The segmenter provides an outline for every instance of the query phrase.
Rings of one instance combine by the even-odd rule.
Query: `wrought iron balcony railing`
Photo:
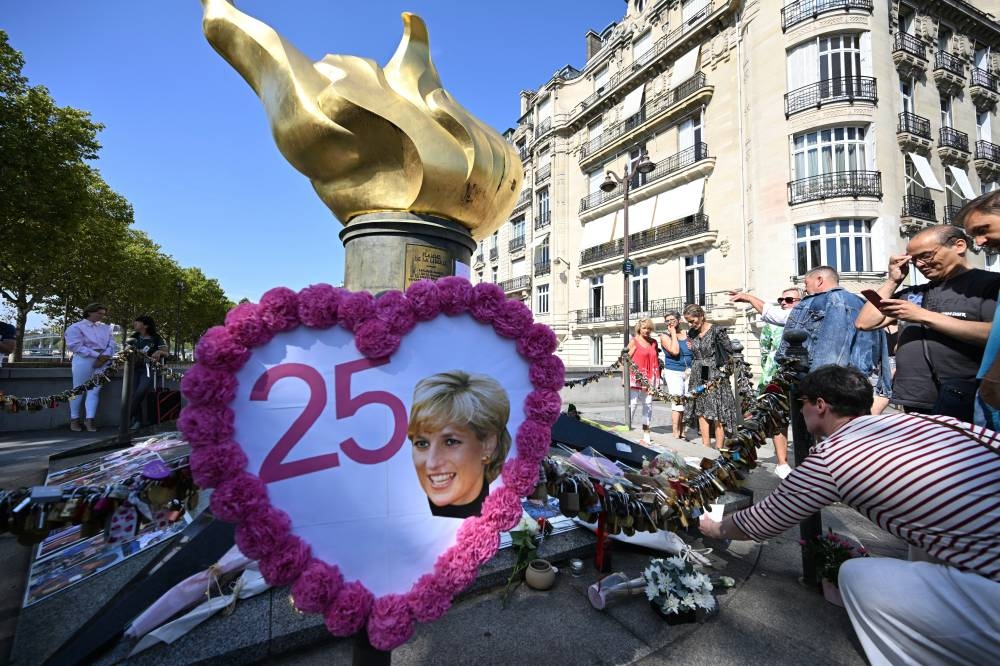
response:
[[[782,27],[783,32],[788,28],[808,20],[817,18],[821,14],[836,11],[848,12],[853,9],[873,12],[873,0],[799,0],[786,5],[781,9]]]
[[[935,221],[936,217],[935,202],[931,199],[913,195],[908,195],[903,197],[902,217],[914,217],[930,221]]]
[[[786,117],[798,112],[812,108],[819,108],[826,104],[845,101],[851,103],[858,102],[877,103],[877,86],[874,77],[860,76],[853,77],[839,77],[827,79],[802,87],[785,94],[785,113]]]
[[[535,217],[534,222],[534,229],[537,230],[542,229],[549,226],[551,222],[551,210],[546,210],[541,212]]]
[[[497,247],[492,247],[489,253],[490,261],[494,261],[498,260],[499,252]]]
[[[1000,145],[983,140],[980,140],[975,143],[975,159],[987,160],[996,163],[1000,164]]]
[[[552,169],[551,164],[547,164],[537,169],[535,177],[535,182],[539,183],[550,177]]]
[[[506,280],[500,283],[501,288],[507,293],[522,290],[529,288],[531,278],[528,276],[522,276]]]
[[[877,171],[840,171],[795,180],[788,183],[788,200],[790,205],[831,198],[844,197],[872,197],[882,199],[881,173]]]
[[[523,147],[518,149],[519,158],[522,162],[527,161],[531,155],[530,151]]]
[[[640,251],[704,233],[709,232],[708,217],[703,214],[697,214],[690,217],[629,235],[630,253]],[[600,245],[584,249],[581,253],[580,265],[585,265],[618,257],[624,255],[624,246],[623,239],[617,239]]]
[[[973,67],[970,81],[972,86],[980,86],[985,88],[994,92],[1000,92],[1000,84],[998,84],[998,77],[984,69]]]
[[[514,237],[509,240],[509,251],[513,252],[524,249],[525,245],[525,236],[522,234]]]
[[[917,57],[926,61],[926,46],[919,39],[912,35],[905,33],[896,33],[893,39],[893,51],[901,51]]]
[[[552,121],[551,117],[550,117],[543,120],[535,126],[535,131],[534,135],[536,139],[541,136],[545,133],[550,129],[552,125]]]
[[[923,117],[909,112],[903,112],[898,115],[897,133],[905,132],[931,140],[931,128],[929,119]]]
[[[957,217],[958,212],[963,206],[947,205],[944,208],[944,224],[954,224]]]
[[[631,188],[635,189],[660,179],[674,172],[681,170],[709,157],[707,144],[702,142],[657,162],[652,172],[639,179],[638,184],[632,183]],[[583,212],[607,202],[622,196],[622,187],[618,185],[609,192],[598,191],[581,198],[579,212]]]
[[[551,261],[540,261],[534,263],[534,276],[540,276],[547,275],[551,273]]]
[[[531,200],[531,190],[523,190],[520,195],[516,202],[513,210],[515,211],[521,208],[526,205],[530,204]]]
[[[967,133],[956,130],[951,127],[942,127],[939,131],[939,146],[953,148],[965,152],[969,152],[969,143]]]
[[[955,56],[945,51],[937,51],[935,54],[934,69],[941,69],[961,77],[964,76],[964,66],[961,60]]]
[[[682,311],[685,306],[692,303],[700,305],[709,310],[718,307],[731,307],[733,303],[729,299],[729,292],[710,292],[706,293],[693,294],[689,297],[674,297],[661,299],[649,300],[644,307],[629,307],[630,319],[651,318],[658,320],[670,311]],[[570,318],[578,324],[609,322],[619,324],[623,323],[623,308],[621,304],[608,306],[586,308],[570,312]]]

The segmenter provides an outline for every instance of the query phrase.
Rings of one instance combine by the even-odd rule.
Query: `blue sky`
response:
[[[87,110],[107,128],[101,134],[102,151],[98,166],[107,182],[134,204],[136,224],[184,266],[196,266],[219,281],[232,299],[256,298],[273,286],[284,285],[297,289],[316,282],[340,283],[343,273],[343,250],[338,234],[342,227],[314,193],[307,179],[286,163],[274,146],[260,102],[239,75],[208,44],[201,32],[201,4],[195,0],[99,0],[93,3],[68,0],[5,1],[0,26],[26,61],[24,72],[32,83],[47,86],[57,103]],[[625,14],[623,0],[562,0],[487,2],[369,0],[359,3],[313,0],[242,0],[236,6],[272,26],[315,61],[328,52],[366,56],[384,64],[393,53],[401,35],[400,12],[409,10],[425,18],[430,32],[432,55],[446,89],[472,113],[500,131],[517,122],[519,90],[537,88],[564,64],[584,65],[586,30],[600,30]]]

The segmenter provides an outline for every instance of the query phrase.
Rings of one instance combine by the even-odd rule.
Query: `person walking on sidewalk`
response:
[[[630,371],[630,408],[633,420],[639,400],[642,400],[642,426],[643,432],[642,443],[648,445],[652,443],[650,427],[652,416],[652,390],[659,386],[659,358],[657,341],[652,337],[654,325],[650,318],[639,320],[635,327],[635,337],[629,342],[627,353],[637,367],[649,388],[640,382],[635,372]]]
[[[763,500],[716,523],[703,514],[699,529],[707,538],[763,541],[780,535],[817,511],[838,501],[852,507],[887,531],[931,556],[935,561],[906,561],[887,557],[850,559],[840,567],[838,585],[852,624],[871,664],[1000,663],[1000,492],[1000,434],[947,417],[912,414],[870,415],[874,395],[868,376],[854,368],[826,364],[807,375],[798,386],[806,428],[818,441],[805,460]]]
[[[673,396],[687,397],[687,382],[692,362],[692,356],[686,333],[679,330],[682,315],[676,311],[668,311],[663,318],[668,331],[658,337],[663,353],[663,364],[662,377],[668,393]],[[671,411],[673,436],[686,441],[684,415],[685,407],[683,401],[677,400],[672,403]]]
[[[107,368],[110,360],[117,350],[111,327],[102,322],[107,314],[107,307],[99,303],[93,303],[84,308],[83,319],[68,327],[64,335],[67,348],[73,352],[72,365],[72,384],[74,388],[87,382],[91,377]],[[94,432],[98,430],[95,421],[98,408],[101,384],[86,391],[84,395],[75,396],[70,401],[70,429],[79,432],[85,427],[87,431]],[[82,427],[80,421],[81,405],[85,402],[85,418]]]

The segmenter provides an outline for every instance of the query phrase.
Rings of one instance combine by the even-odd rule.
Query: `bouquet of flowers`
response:
[[[542,517],[535,521],[527,512],[523,512],[521,521],[510,533],[516,557],[515,565],[509,577],[504,591],[501,597],[502,607],[506,607],[510,595],[520,583],[529,563],[535,558],[541,539],[552,531],[552,526]],[[540,540],[537,544],[536,539]]]
[[[712,593],[713,587],[710,577],[695,568],[693,564],[680,557],[654,558],[643,573],[646,584],[646,595],[650,602],[665,614],[678,614],[695,611],[699,608],[712,611],[716,606],[716,601]]]
[[[819,535],[808,541],[800,539],[799,543],[812,558],[820,578],[829,582],[836,586],[840,567],[847,560],[858,557],[869,557],[868,553],[864,547],[851,541],[847,537],[834,533],[831,528],[827,533]]]

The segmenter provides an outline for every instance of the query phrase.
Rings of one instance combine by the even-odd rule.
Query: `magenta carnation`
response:
[[[323,561],[313,558],[296,581],[292,588],[291,593],[296,608],[302,612],[317,613],[323,613],[333,601],[343,584],[343,579],[338,567],[329,565]]]
[[[312,328],[324,329],[336,325],[338,318],[338,309],[343,296],[348,292],[325,283],[319,283],[306,287],[300,291],[298,297],[298,316],[302,324]]]
[[[358,326],[355,331],[355,344],[358,350],[366,357],[372,359],[386,358],[396,351],[400,345],[401,339],[399,335],[394,332],[389,324],[379,319],[369,319]]]
[[[246,347],[235,340],[225,327],[217,326],[209,329],[201,338],[195,347],[195,353],[198,363],[214,368],[230,371],[235,371],[241,368],[250,356],[250,352]]]
[[[268,501],[266,486],[258,477],[246,473],[242,473],[220,483],[211,494],[210,507],[214,516],[221,520],[229,522],[238,522],[245,516],[251,514]]]
[[[436,284],[440,301],[441,311],[448,315],[458,315],[468,310],[473,299],[474,295],[473,287],[467,279],[456,276],[450,276],[437,279]]]
[[[545,389],[538,389],[528,394],[525,400],[524,407],[525,416],[530,419],[534,419],[546,423],[554,423],[558,418],[560,414],[562,406],[562,401],[559,393],[553,390]]]
[[[413,309],[414,315],[418,321],[427,321],[436,317],[441,311],[440,296],[436,285],[433,281],[424,279],[411,284],[406,290],[405,294]]]
[[[177,426],[181,430],[192,447],[211,445],[221,443],[232,438],[234,430],[234,412],[228,407],[189,405],[183,409],[177,422]]]
[[[190,469],[195,484],[202,488],[216,487],[222,482],[242,472],[248,463],[246,456],[241,447],[234,442],[229,441],[213,446],[203,446],[192,449],[190,456]]]
[[[547,325],[536,323],[531,325],[525,333],[517,341],[517,348],[518,352],[530,359],[535,360],[554,353],[558,345],[558,341],[556,335]]]
[[[311,558],[310,548],[304,541],[295,536],[289,536],[279,548],[266,555],[259,560],[259,568],[265,579],[272,586],[288,585],[294,581],[304,570]]]
[[[502,474],[504,485],[519,495],[529,495],[539,481],[539,463],[519,458],[514,458],[506,462],[503,468]]]
[[[225,327],[236,342],[248,348],[264,344],[270,340],[273,335],[264,322],[260,306],[250,303],[241,303],[230,310],[225,317]]]
[[[479,565],[483,564],[495,555],[499,547],[499,533],[484,519],[470,519],[464,521],[457,534],[459,547],[465,548]]]
[[[416,318],[413,311],[413,307],[406,297],[400,291],[388,291],[378,296],[375,301],[376,316],[381,320],[387,323],[397,335],[404,335],[412,330],[416,323]]]
[[[529,369],[529,378],[532,384],[538,389],[546,389],[557,391],[564,387],[565,379],[565,367],[562,361],[559,357],[552,355],[544,356],[533,361]]]
[[[249,558],[259,560],[264,557],[287,545],[291,532],[291,521],[285,513],[273,507],[261,504],[245,515],[242,522],[235,530],[235,542],[241,552]]]
[[[441,617],[451,606],[452,599],[450,594],[442,587],[434,574],[426,574],[419,579],[407,595],[407,599],[412,613],[416,620],[424,623],[433,621]]]
[[[470,312],[475,319],[484,323],[492,323],[499,314],[503,303],[507,300],[503,289],[492,283],[479,283],[473,287],[474,297],[470,305]]]
[[[492,529],[499,531],[507,531],[514,527],[520,519],[523,511],[520,495],[516,493],[511,489],[506,487],[501,487],[488,495],[483,504],[483,514]]]
[[[219,406],[227,404],[235,397],[237,382],[235,377],[232,373],[197,364],[184,374],[181,381],[181,387],[183,395],[190,403],[202,405],[214,405]]]
[[[527,461],[538,462],[548,453],[552,439],[552,430],[550,425],[529,419],[525,419],[518,428],[516,436],[516,444],[519,457]]]
[[[531,311],[523,302],[507,298],[499,307],[499,311],[493,322],[494,330],[501,336],[513,339],[521,337],[527,330],[533,320]]]
[[[259,305],[264,323],[268,329],[275,333],[289,330],[294,328],[299,324],[298,311],[298,296],[295,291],[286,287],[276,287],[265,292],[261,298]]]
[[[356,581],[352,581],[343,585],[334,599],[327,609],[324,618],[327,629],[336,636],[346,636],[356,633],[363,627],[372,605],[372,595],[362,584]]]
[[[465,589],[474,582],[478,568],[478,563],[470,552],[457,544],[441,555],[435,565],[435,572],[444,590],[451,594],[457,593]]]
[[[403,644],[413,635],[414,623],[411,611],[405,596],[397,594],[389,594],[375,600],[368,621],[368,634],[371,645],[377,649],[385,651],[389,651]]]
[[[358,326],[375,316],[375,305],[374,297],[368,291],[346,293],[341,299],[338,309],[338,316],[339,324],[350,331],[355,332]]]

